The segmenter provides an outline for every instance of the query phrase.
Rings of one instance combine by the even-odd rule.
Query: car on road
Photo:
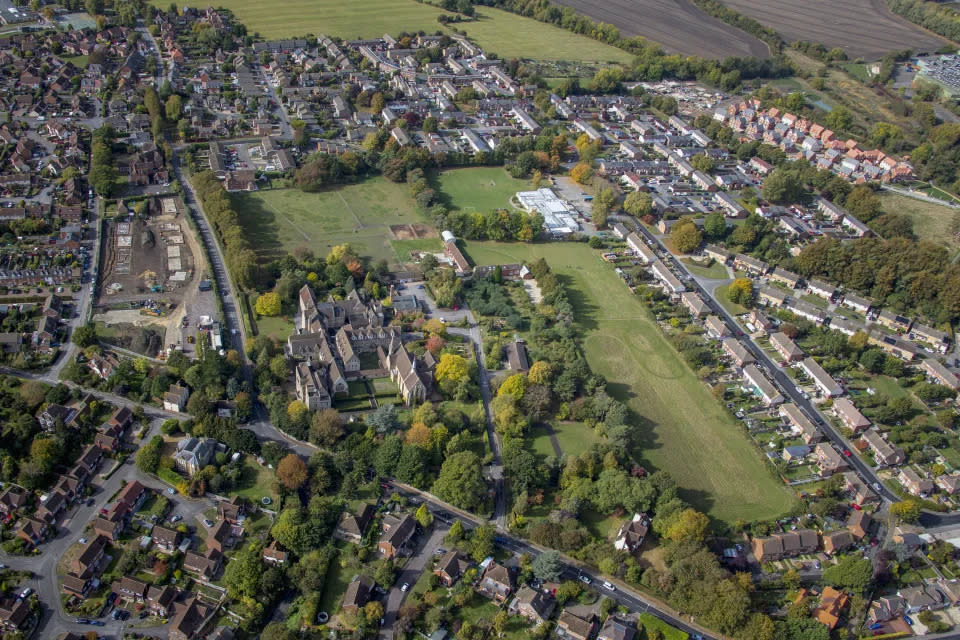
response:
[[[852,452],[850,450],[846,449],[843,450],[843,455],[846,457],[850,457],[852,456]]]
[[[409,585],[408,583],[404,583],[401,587],[401,591],[404,592],[408,591],[409,587]]]
[[[85,618],[78,618],[74,620],[76,624],[90,624],[90,620]]]
[[[214,526],[214,522],[209,519],[205,519],[204,518],[203,523],[205,527],[209,528]]]
[[[181,515],[173,515],[170,519],[170,523],[175,523],[183,519]]]
[[[172,488],[167,488],[166,492],[170,495],[174,495],[176,494],[176,490],[175,489],[171,487]]]
[[[105,626],[105,622],[98,620],[92,620],[88,623],[94,626],[98,626],[101,627]]]
[[[22,600],[28,597],[33,593],[33,589],[29,587],[26,587],[26,588],[22,590],[19,596]]]
[[[610,591],[614,591],[617,589],[616,588],[613,584],[608,581],[604,581],[603,583],[603,587],[608,590]]]
[[[94,497],[93,499],[92,497],[87,500],[87,506],[93,506],[95,502]]]
[[[85,537],[81,537],[78,542],[81,544],[86,544],[87,542],[87,538]]]
[[[862,507],[858,504],[854,502],[852,502],[851,504],[850,502],[850,507],[857,511],[863,510],[862,509]]]
[[[589,576],[585,575],[579,575],[579,580],[585,584],[591,584],[592,580]]]

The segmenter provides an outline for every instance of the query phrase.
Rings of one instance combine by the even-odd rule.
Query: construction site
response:
[[[196,344],[195,335],[200,317],[216,318],[217,312],[214,294],[207,285],[200,286],[207,276],[205,260],[193,232],[180,212],[183,206],[178,198],[166,197],[151,200],[144,216],[125,215],[106,220],[104,231],[98,292],[93,319],[115,334],[138,333],[148,325],[154,330],[164,330],[163,348],[180,348],[189,355]],[[126,207],[117,207],[121,211],[127,211]]]

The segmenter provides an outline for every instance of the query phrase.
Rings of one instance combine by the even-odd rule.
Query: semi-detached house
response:
[[[801,362],[800,366],[813,380],[818,389],[826,396],[831,397],[842,395],[844,392],[842,386],[837,382],[811,357],[808,357]]]
[[[758,396],[766,406],[773,406],[783,402],[783,397],[774,386],[760,370],[755,365],[751,364],[743,367],[744,383],[744,388]]]

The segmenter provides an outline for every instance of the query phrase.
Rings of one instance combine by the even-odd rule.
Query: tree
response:
[[[650,214],[653,209],[652,197],[649,193],[641,191],[633,191],[626,196],[623,206],[624,210],[631,215],[638,218]]]
[[[320,411],[315,414],[311,422],[310,437],[311,442],[327,446],[333,446],[344,434],[344,429],[338,411],[332,408]]]
[[[708,173],[714,169],[717,163],[711,158],[705,154],[699,154],[690,159],[691,165],[697,170]]]
[[[873,568],[870,560],[862,557],[846,556],[837,564],[829,567],[823,571],[823,578],[824,582],[838,588],[848,589],[858,594],[863,594],[869,585],[873,574]]]
[[[676,251],[680,253],[690,253],[700,245],[702,241],[702,234],[695,224],[689,220],[682,220],[673,226],[671,233],[671,243]]]
[[[276,468],[276,476],[282,485],[291,490],[295,490],[302,486],[306,480],[308,476],[306,465],[300,457],[292,453],[282,459]]]
[[[167,100],[165,106],[166,119],[174,122],[178,121],[182,115],[183,106],[182,99],[178,94],[172,94]]]
[[[788,204],[801,198],[803,194],[803,183],[798,171],[777,168],[764,179],[762,189],[762,194],[765,199],[773,203],[782,204]]]
[[[563,560],[559,552],[553,550],[549,550],[541,553],[535,557],[532,563],[532,569],[536,577],[543,582],[555,582],[559,581],[565,567]]]
[[[280,296],[275,292],[269,292],[260,295],[257,299],[255,305],[256,312],[261,316],[272,317],[280,315],[282,308]]]
[[[593,169],[589,164],[582,162],[574,166],[570,173],[571,178],[580,184],[587,184],[593,176]]]
[[[825,121],[828,127],[835,130],[848,130],[853,123],[853,118],[851,112],[845,107],[839,106],[832,109],[826,116]]]
[[[239,600],[252,601],[259,593],[262,576],[264,572],[261,557],[262,551],[259,545],[253,544],[235,554],[227,565],[223,580],[230,597]]]
[[[366,421],[369,426],[374,428],[377,433],[384,434],[394,431],[399,427],[399,422],[397,418],[395,405],[391,404],[381,405],[374,411],[366,416]]]
[[[97,344],[98,341],[94,325],[90,323],[87,323],[74,330],[72,337],[72,341],[81,348],[85,348]]]
[[[481,461],[477,455],[470,451],[463,451],[450,456],[444,461],[437,479],[432,488],[432,492],[443,500],[464,509],[477,509],[483,505],[486,492],[486,486],[482,476]]]
[[[492,555],[494,550],[494,529],[489,526],[481,526],[474,530],[470,541],[471,555],[475,561],[481,562],[486,558]]]
[[[675,542],[700,542],[705,538],[707,529],[709,525],[709,520],[707,516],[691,508],[688,508],[674,515],[666,529],[666,537]]]
[[[704,231],[707,236],[712,239],[721,239],[726,235],[727,227],[726,220],[723,214],[719,212],[712,212],[704,218]]]
[[[742,277],[734,280],[728,287],[727,295],[730,300],[735,303],[744,306],[750,306],[753,300],[753,284],[750,278]]]
[[[260,640],[297,640],[297,634],[286,627],[284,622],[271,622],[265,627],[259,636]]]
[[[549,385],[552,377],[552,370],[551,366],[548,362],[538,360],[533,363],[530,368],[527,376],[528,380],[531,384]]]
[[[919,519],[921,512],[921,504],[915,500],[910,499],[895,503],[890,508],[890,513],[904,522],[913,523]]]
[[[384,614],[384,608],[381,602],[375,600],[367,603],[364,607],[364,616],[368,625],[377,625]]]
[[[448,380],[454,383],[460,383],[466,381],[469,376],[469,371],[467,361],[461,355],[447,353],[442,355],[436,367],[436,380],[441,381]]]
[[[528,384],[527,377],[521,373],[517,373],[507,378],[498,389],[498,396],[511,395],[518,401],[522,399]]]
[[[416,518],[421,527],[425,529],[429,528],[432,524],[434,519],[433,515],[427,507],[426,502],[420,505],[415,513]]]

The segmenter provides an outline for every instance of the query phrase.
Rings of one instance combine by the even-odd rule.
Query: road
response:
[[[780,368],[752,338],[746,337],[742,341],[747,349],[756,360],[758,368],[773,379],[780,391],[792,402],[798,406],[805,415],[817,424],[827,438],[840,449],[852,449],[852,447],[821,413],[811,401],[803,396],[789,376]],[[723,320],[733,335],[743,336],[743,332],[736,320],[716,299],[713,291],[706,288],[689,272],[683,264],[673,256],[658,238],[642,225],[636,225],[636,229],[658,248],[666,257],[664,261],[705,300],[712,312]],[[866,483],[875,489],[880,488],[879,492],[884,500],[892,502],[899,501],[898,497],[883,484],[870,467],[854,454],[846,459],[858,476]]]
[[[402,587],[405,583],[411,587],[415,584],[423,571],[432,560],[436,552],[450,528],[438,520],[429,535],[419,546],[415,554],[409,557],[402,570],[398,572],[393,588],[389,591],[384,609],[384,622],[379,635],[384,639],[393,637],[392,630],[397,614],[408,592],[402,591]]]
[[[724,637],[691,623],[688,618],[677,612],[670,610],[667,606],[637,592],[622,582],[608,578],[573,559],[561,554],[565,562],[562,578],[576,581],[585,575],[602,595],[606,596],[635,613],[648,613],[677,628],[691,635],[699,634],[706,640],[722,639]],[[401,483],[391,482],[401,492],[421,498],[434,515],[435,521],[449,525],[455,519],[460,519],[463,525],[469,529],[488,524],[483,518],[457,508],[441,500],[432,494]],[[497,528],[496,544],[517,554],[528,554],[534,558],[547,549],[513,536],[506,529]],[[610,581],[615,590],[608,590],[602,586],[605,581]]]
[[[885,184],[881,188],[888,191],[919,200],[930,203],[949,207],[957,209],[960,209],[960,204],[950,202],[935,198],[919,192],[908,189],[900,188]]]

